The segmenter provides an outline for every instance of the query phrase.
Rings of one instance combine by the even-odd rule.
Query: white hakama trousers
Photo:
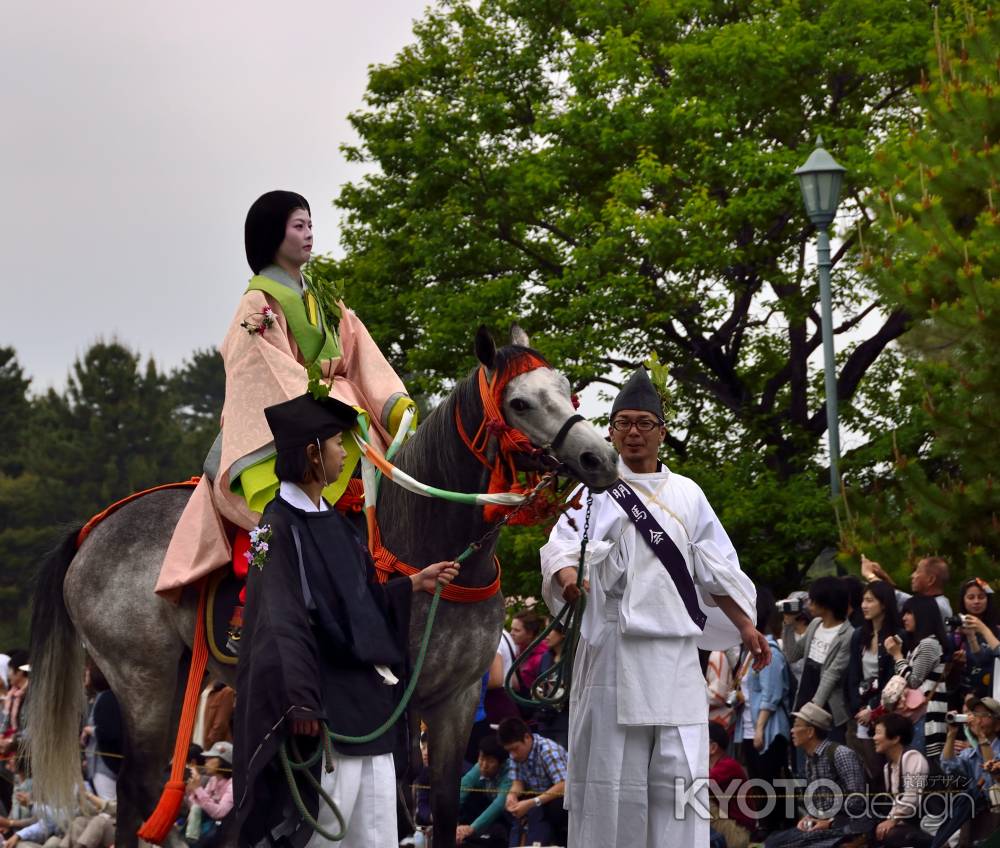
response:
[[[705,711],[706,721],[689,725],[623,725],[618,723],[618,674],[616,658],[617,626],[602,628],[594,643],[581,641],[574,672],[574,697],[570,710],[568,779],[565,805],[569,812],[568,848],[708,848],[710,837],[708,774],[708,730],[704,694],[691,712]],[[684,683],[675,680],[676,692],[685,693]],[[694,778],[704,778],[696,791],[691,787]]]
[[[374,756],[334,756],[334,769],[333,773],[322,772],[321,785],[338,806],[346,825],[346,836],[341,842],[331,843],[317,832],[313,834],[305,848],[328,848],[333,843],[343,848],[395,848],[398,844],[396,809],[396,787],[394,761],[391,753]],[[321,799],[318,822],[327,832],[337,833],[338,823],[332,811]]]

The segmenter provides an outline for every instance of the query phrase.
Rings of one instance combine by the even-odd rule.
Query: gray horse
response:
[[[37,800],[67,809],[79,778],[79,724],[83,709],[81,678],[84,647],[104,672],[121,705],[124,724],[124,757],[118,781],[118,848],[135,846],[140,822],[155,806],[178,722],[197,602],[195,590],[188,589],[177,606],[159,598],[152,592],[173,529],[189,496],[189,490],[156,491],[131,502],[99,524],[77,550],[73,531],[41,567],[32,623],[32,690],[29,731]],[[499,594],[478,604],[440,603],[427,658],[410,710],[429,725],[435,846],[453,845],[461,764],[479,694],[481,678],[496,652],[503,620],[503,599]],[[594,428],[575,417],[567,379],[544,366],[519,375],[508,382],[501,408],[508,423],[525,434],[538,447],[558,444],[551,452],[571,476],[596,489],[608,488],[618,476],[613,450]],[[467,433],[475,433],[483,415],[475,371],[432,412],[398,454],[396,465],[421,481],[453,491],[485,491],[489,471],[468,450],[455,427],[457,413]],[[489,528],[478,508],[420,497],[383,482],[376,508],[384,545],[403,561],[417,565],[453,558]],[[477,357],[489,370],[500,373],[528,351],[528,338],[515,328],[512,345],[498,350],[482,328],[476,338]],[[492,541],[463,563],[459,585],[487,586],[495,578]],[[431,599],[422,593],[413,599],[411,653],[415,656]],[[235,669],[210,659],[209,675],[233,683]]]

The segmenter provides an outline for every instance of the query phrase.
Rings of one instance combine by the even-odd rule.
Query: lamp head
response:
[[[826,228],[833,221],[839,201],[839,195],[845,168],[838,164],[823,147],[823,141],[821,135],[817,140],[816,147],[803,165],[794,172],[799,180],[807,215],[814,225],[820,228]]]

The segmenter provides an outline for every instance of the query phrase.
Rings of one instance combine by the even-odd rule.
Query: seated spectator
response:
[[[522,719],[510,718],[501,722],[498,731],[499,740],[511,759],[509,770],[511,785],[506,798],[505,809],[514,819],[509,842],[511,846],[539,842],[543,845],[564,844],[565,834],[567,816],[563,804],[567,766],[567,752],[555,742],[537,734],[532,734]]]
[[[772,780],[784,776],[788,759],[788,744],[790,733],[788,702],[791,697],[791,678],[786,660],[775,637],[781,630],[781,621],[770,593],[763,589],[758,592],[758,629],[766,635],[771,648],[771,663],[760,671],[749,669],[745,678],[748,692],[740,733],[742,740],[743,760],[752,779]],[[764,830],[777,828],[782,820],[782,804],[777,804],[766,820],[759,823]]]
[[[885,760],[877,753],[872,736],[873,726],[873,711],[881,712],[881,693],[894,673],[894,661],[885,648],[884,641],[889,635],[902,636],[894,589],[883,581],[873,581],[866,586],[861,601],[863,623],[852,635],[846,682],[846,693],[849,711],[854,717],[848,733],[848,744],[862,758],[869,782],[875,792],[880,790]]]
[[[502,630],[496,656],[500,658],[499,677],[494,674],[496,659],[490,670],[490,677],[484,702],[487,721],[495,728],[503,718],[520,716],[518,708],[505,689],[505,681],[516,656],[517,649],[512,637],[508,632]]]
[[[511,786],[511,780],[507,766],[507,753],[495,734],[480,739],[478,761],[465,775],[461,782],[459,809],[459,824],[456,834],[456,843],[469,846],[507,846],[509,837],[509,827],[504,813],[507,796]]]
[[[33,843],[41,845],[51,837],[61,834],[57,819],[52,810],[46,807],[42,807],[33,811],[32,822],[15,829],[13,834],[4,841],[4,848],[14,848],[21,843]]]
[[[209,748],[215,745],[219,741],[232,742],[232,720],[235,703],[235,690],[219,680],[214,680],[206,699],[204,713],[204,747]]]
[[[713,722],[709,724],[709,779],[712,783],[712,789],[718,788],[725,802],[714,796],[710,801],[712,825],[710,829],[724,838],[727,848],[747,848],[755,822],[743,811],[736,799],[737,791],[731,792],[734,783],[738,787],[749,779],[743,767],[734,759],[727,754],[729,739],[728,734],[722,726]]]
[[[942,621],[953,615],[950,603],[945,595],[949,578],[949,569],[946,561],[939,557],[927,557],[920,560],[911,575],[911,587],[913,596],[898,589],[896,590],[897,606],[901,608],[905,602],[914,596],[923,596],[935,599]],[[862,555],[861,562],[862,576],[868,580],[882,580],[894,586],[892,579],[879,564]]]
[[[110,848],[114,845],[117,808],[117,801],[107,799],[89,792],[84,789],[81,793],[81,810],[87,812],[73,819],[66,837],[62,841],[62,848]]]
[[[220,821],[232,812],[234,803],[231,773],[232,761],[232,743],[222,741],[217,743],[203,754],[205,762],[204,771],[209,781],[202,787],[200,769],[192,765],[186,793],[190,806],[185,833],[185,837],[189,844],[204,848],[214,844],[220,833]]]
[[[9,684],[3,700],[2,713],[0,717],[0,755],[11,754],[16,751],[20,743],[23,721],[23,709],[29,683],[30,669],[26,652],[17,650],[10,653],[8,675]]]
[[[875,827],[876,844],[889,848],[919,848],[930,844],[932,838],[920,829],[920,797],[929,777],[929,764],[919,751],[908,748],[913,736],[913,726],[909,719],[894,713],[880,715],[874,722],[874,742],[876,750],[885,760],[883,779],[886,791],[893,797],[893,805],[887,817]]]
[[[812,804],[819,814],[815,816],[807,814],[800,819],[795,828],[772,834],[765,842],[765,848],[797,848],[808,844],[814,848],[838,845],[854,839],[862,840],[865,832],[871,829],[869,820],[858,812],[851,809],[850,799],[845,803],[838,803],[848,796],[866,792],[863,768],[859,757],[845,745],[841,745],[827,738],[834,724],[831,714],[811,702],[792,714],[794,719],[791,731],[793,744],[804,751],[806,756],[805,768],[807,781],[831,781],[839,787],[842,797],[837,799],[832,792],[820,790],[813,793]]]
[[[539,708],[535,716],[540,733],[566,748],[568,744],[568,698],[562,703]],[[547,649],[543,655],[539,667],[540,676],[549,670],[562,659],[565,638],[565,627],[560,623],[555,623],[544,639]],[[562,690],[556,691],[556,681],[551,681],[546,685],[544,695],[549,698],[567,694]]]
[[[834,723],[829,736],[838,741],[846,741],[846,725],[849,718],[844,691],[844,678],[849,658],[850,645],[853,629],[846,619],[848,603],[847,588],[838,577],[820,577],[811,583],[809,589],[810,608],[816,617],[810,623],[801,639],[795,637],[795,614],[784,614],[783,647],[785,658],[792,662],[803,656],[806,660],[794,700],[795,709],[800,709],[808,702],[830,711]]]
[[[961,584],[959,598],[959,609],[963,624],[960,633],[960,642],[952,660],[960,669],[959,686],[963,694],[971,694],[975,697],[983,697],[991,695],[993,691],[992,676],[996,649],[1000,644],[1000,622],[992,600],[992,591],[987,583],[979,578],[973,578]]]
[[[544,619],[533,610],[529,609],[517,613],[513,619],[510,632],[517,649],[517,657],[521,658],[544,627]],[[513,680],[513,688],[522,698],[531,699],[531,688],[538,674],[543,656],[547,650],[546,643],[542,642],[534,647],[515,672]]]
[[[400,846],[424,846],[427,842],[427,834],[431,832],[432,816],[430,790],[429,746],[426,730],[422,728],[419,740],[419,748],[421,756],[421,766],[415,776],[413,786],[413,822],[416,826],[416,831],[401,841]]]
[[[32,780],[30,776],[29,759],[25,752],[21,752],[14,760],[11,802],[7,816],[0,818],[0,832],[6,833],[11,830],[32,822]],[[18,826],[11,823],[24,822]]]
[[[941,848],[949,842],[949,838],[966,822],[989,813],[990,807],[988,795],[989,789],[1000,776],[985,767],[989,763],[1000,758],[1000,703],[992,698],[983,698],[970,701],[969,728],[978,744],[967,748],[955,755],[955,743],[960,724],[949,724],[940,764],[944,773],[962,778],[964,782],[963,790],[955,796],[950,815],[940,826],[931,843],[932,848]]]
[[[914,595],[904,602],[902,609],[903,640],[890,636],[884,642],[885,648],[893,659],[896,674],[905,678],[908,688],[921,690],[927,698],[927,710],[914,724],[913,747],[923,751],[928,760],[932,761],[940,756],[947,730],[945,719],[948,709],[948,695],[945,682],[945,664],[942,658],[946,649],[947,635],[935,601],[928,597]]]
[[[85,777],[95,794],[106,799],[115,799],[117,778],[121,766],[123,746],[122,716],[118,701],[102,671],[90,660],[85,667],[84,680],[85,686],[93,698],[87,721],[81,735],[81,744],[85,750]]]

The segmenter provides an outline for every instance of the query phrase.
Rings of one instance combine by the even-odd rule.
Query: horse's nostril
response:
[[[590,452],[585,452],[580,455],[580,462],[583,468],[590,470],[594,470],[600,467],[600,459],[594,454]]]

